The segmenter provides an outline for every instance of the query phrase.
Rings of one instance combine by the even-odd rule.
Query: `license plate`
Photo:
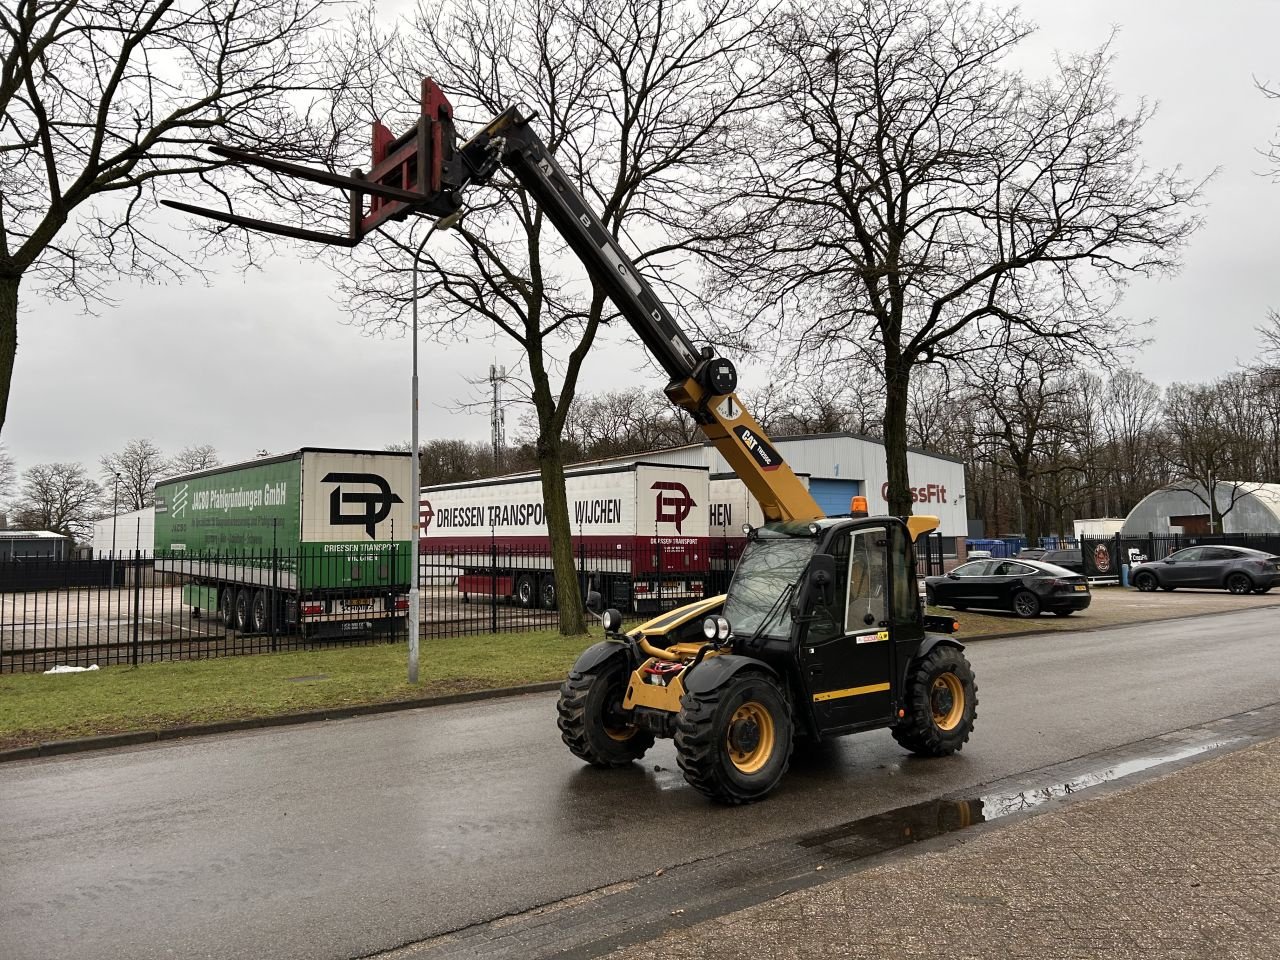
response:
[[[1087,592],[1087,585],[1082,584],[1074,585],[1074,590],[1077,592]]]
[[[367,598],[362,599],[352,599],[344,600],[343,603],[344,608],[348,609],[359,608],[368,608],[371,604],[371,600]]]

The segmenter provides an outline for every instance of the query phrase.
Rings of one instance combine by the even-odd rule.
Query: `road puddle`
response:
[[[840,860],[856,860],[951,833],[1037,807],[1049,802],[1162,765],[1177,762],[1215,749],[1244,743],[1251,738],[1237,737],[1198,744],[1171,751],[1114,763],[1051,785],[1014,791],[995,791],[961,799],[938,799],[895,809],[860,819],[810,836],[798,842],[801,847],[818,848]]]

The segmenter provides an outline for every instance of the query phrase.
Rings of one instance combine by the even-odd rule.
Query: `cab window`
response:
[[[864,632],[870,629],[877,629],[887,618],[887,593],[889,581],[887,566],[886,530],[881,528],[855,530],[850,539],[848,576],[844,620],[846,633]]]

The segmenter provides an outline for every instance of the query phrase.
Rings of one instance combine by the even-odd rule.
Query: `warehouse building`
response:
[[[878,440],[846,432],[769,438],[796,474],[808,475],[809,490],[825,513],[832,515],[848,514],[852,496],[866,496],[870,514],[887,514],[887,472],[884,444]],[[954,549],[954,538],[967,536],[964,467],[960,459],[914,449],[908,451],[908,469],[916,513],[938,514],[941,532],[949,553]],[[613,459],[609,462],[638,461],[707,467],[713,479],[733,475],[729,465],[709,441]]]
[[[1228,534],[1257,534],[1280,535],[1280,484],[1270,484],[1222,481],[1216,485],[1216,504],[1221,515],[1220,529],[1210,531],[1211,520],[1204,486],[1200,484],[1179,484],[1156,490],[1138,503],[1125,519],[1121,534],[1125,537],[1179,534],[1198,536],[1213,533]]]

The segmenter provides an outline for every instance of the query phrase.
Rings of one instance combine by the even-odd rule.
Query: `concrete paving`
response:
[[[1159,958],[1163,960],[1253,960],[1280,955],[1280,739],[1204,761],[1120,792],[979,834],[954,834],[937,849],[891,860],[832,882],[778,898],[609,955],[611,960],[802,960],[909,958]]]

